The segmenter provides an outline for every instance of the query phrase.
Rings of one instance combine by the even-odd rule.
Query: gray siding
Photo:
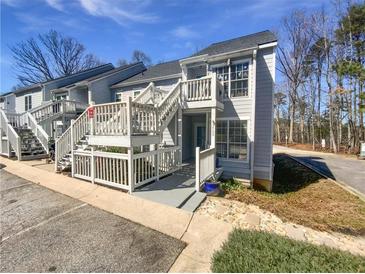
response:
[[[175,145],[175,137],[176,119],[176,115],[170,122],[168,126],[165,129],[162,134],[162,143],[168,145]]]
[[[254,161],[254,177],[261,179],[271,179],[272,153],[272,125],[273,121],[272,117],[274,76],[274,56],[272,47],[264,50],[259,50],[257,56],[257,65],[256,88],[255,124]]]
[[[115,101],[115,94],[121,92],[126,93],[126,96],[132,96],[133,98],[133,92],[137,91],[141,91],[145,89],[149,84],[151,82],[144,82],[146,83],[141,83],[115,89],[112,90],[112,100]],[[178,82],[179,78],[172,78],[174,79],[169,79],[157,81],[154,81],[155,87],[159,88],[166,91],[170,91],[173,87]]]
[[[91,100],[98,104],[107,103],[115,100],[114,93],[110,90],[110,86],[118,82],[122,81],[131,77],[135,75],[144,70],[143,64],[139,64],[126,70],[121,71],[98,80],[96,80],[89,84],[89,89],[91,93]]]
[[[62,78],[51,82],[44,85],[44,101],[48,101],[53,99],[52,98],[51,90],[66,86],[77,82],[83,80],[110,70],[114,68],[112,65],[107,65],[109,66],[105,66],[81,73]]]
[[[69,91],[69,100],[73,100],[81,103],[88,104],[88,92],[87,88],[76,88]]]
[[[10,94],[5,96],[4,95],[4,100],[1,104],[1,108],[6,110],[10,112],[15,112],[16,106],[16,96],[14,94]]]

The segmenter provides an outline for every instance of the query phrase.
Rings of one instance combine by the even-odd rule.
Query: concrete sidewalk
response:
[[[120,191],[76,179],[44,170],[16,161],[11,160],[1,157],[0,163],[5,165],[5,170],[25,179],[43,186],[114,214],[158,231],[186,242],[187,246],[180,255],[170,270],[172,272],[209,272],[211,257],[215,250],[219,249],[221,245],[233,228],[232,225],[215,219],[211,217],[198,214],[194,214],[175,208],[139,198]]]

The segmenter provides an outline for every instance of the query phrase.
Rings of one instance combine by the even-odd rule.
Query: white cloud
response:
[[[64,9],[62,2],[63,1],[57,0],[45,0],[48,5],[57,10],[61,11],[65,10]]]
[[[82,8],[87,11],[90,15],[109,18],[121,25],[125,25],[131,22],[152,23],[158,21],[159,18],[153,14],[147,13],[144,10],[149,6],[150,2],[145,0],[136,1],[130,0],[121,0],[117,1],[109,0],[79,0]]]
[[[196,38],[198,35],[198,33],[192,30],[191,29],[190,27],[186,26],[180,26],[176,28],[171,32],[174,36],[178,38],[187,39]]]

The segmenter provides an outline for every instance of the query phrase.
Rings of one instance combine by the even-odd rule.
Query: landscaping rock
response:
[[[282,236],[286,236],[292,239],[307,242],[318,245],[322,245],[347,251],[357,255],[365,256],[365,238],[352,236],[339,233],[319,231],[300,225],[282,221],[279,217],[268,211],[262,209],[255,205],[245,203],[218,197],[207,197],[207,198],[197,211],[198,214],[208,215],[232,224],[236,227],[243,229],[258,230],[277,234]]]

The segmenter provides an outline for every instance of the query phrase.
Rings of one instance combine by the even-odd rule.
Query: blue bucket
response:
[[[214,192],[218,190],[219,188],[219,182],[211,182],[207,181],[209,182],[205,182],[204,187],[204,191],[207,193]]]

